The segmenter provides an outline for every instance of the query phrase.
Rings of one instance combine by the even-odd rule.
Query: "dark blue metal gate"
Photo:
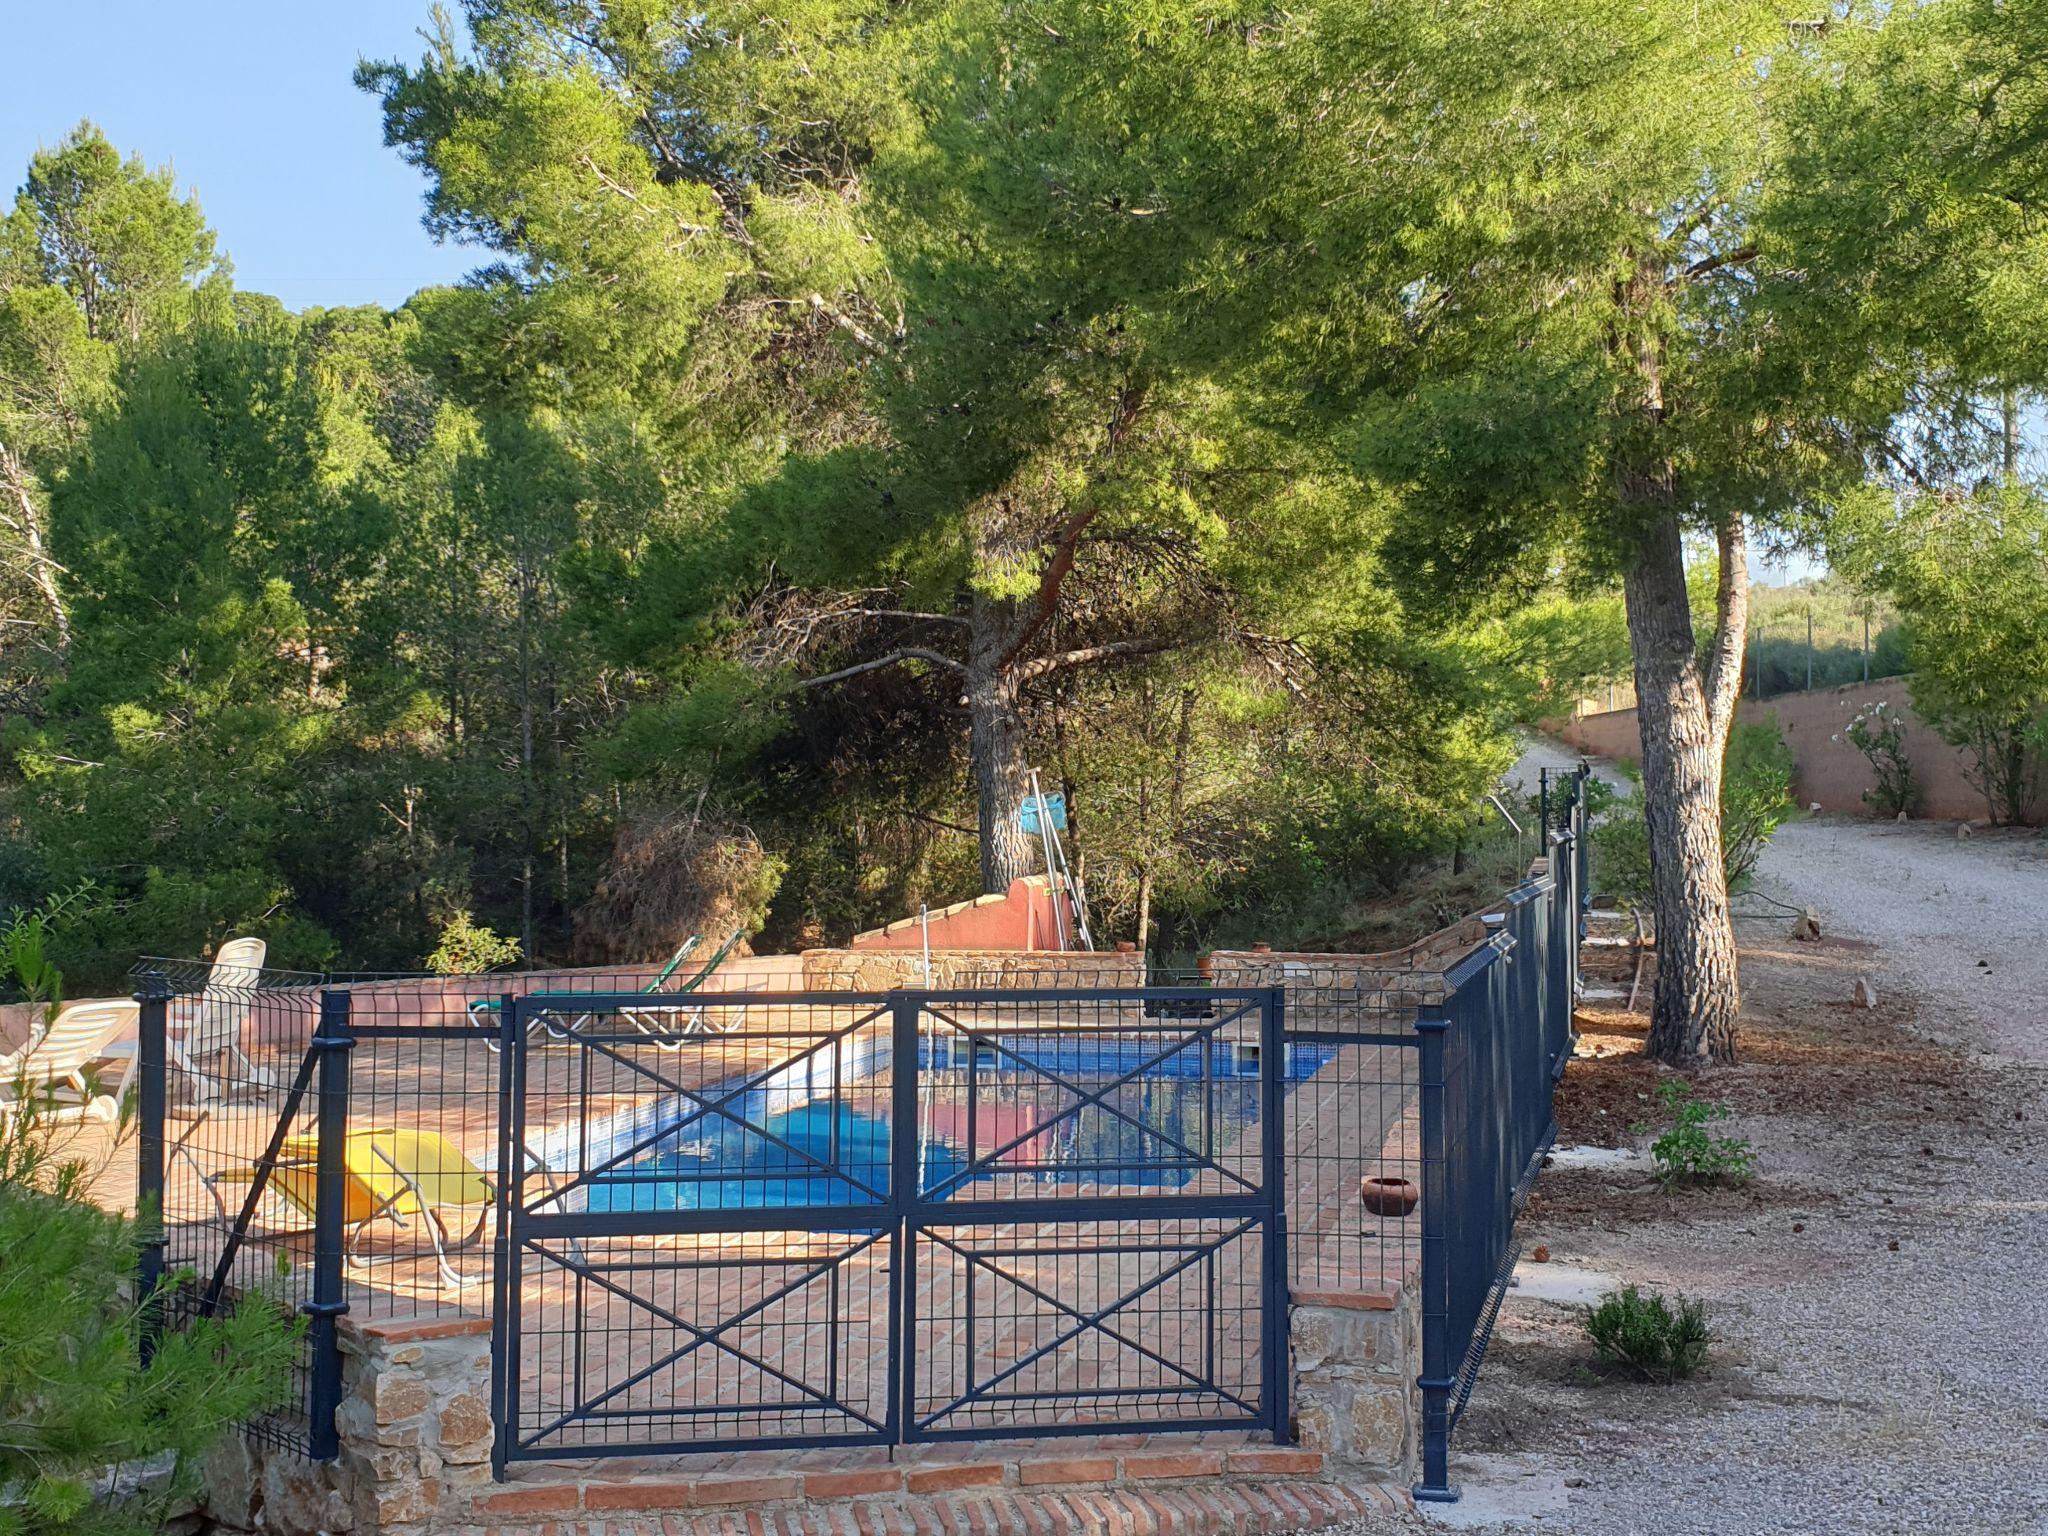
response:
[[[675,1451],[1239,1426],[1285,1433],[1286,1275],[1281,1141],[1284,1045],[1279,991],[1045,989],[857,994],[536,995],[503,1002],[503,1131],[495,1311],[499,1461]]]

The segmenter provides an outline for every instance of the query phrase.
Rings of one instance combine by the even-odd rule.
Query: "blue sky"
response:
[[[392,307],[421,287],[454,280],[485,258],[476,250],[436,245],[419,225],[424,179],[383,145],[376,102],[354,88],[350,77],[358,56],[417,58],[431,0],[351,0],[341,6],[289,0],[0,0],[0,37],[9,56],[7,89],[0,92],[0,195],[10,203],[34,149],[58,140],[83,117],[93,118],[124,153],[138,150],[151,165],[171,163],[181,188],[194,188],[233,263],[238,287],[276,295],[292,308],[373,302]]]

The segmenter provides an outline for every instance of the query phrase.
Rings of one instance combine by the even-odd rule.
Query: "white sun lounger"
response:
[[[114,1121],[134,1069],[139,1005],[131,1000],[81,1001],[62,1007],[52,1021],[15,1052],[0,1058],[0,1116],[21,1109],[25,1094],[39,1096],[64,1117]]]

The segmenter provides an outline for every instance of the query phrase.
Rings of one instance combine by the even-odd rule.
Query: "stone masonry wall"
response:
[[[931,952],[931,985],[936,988],[1143,987],[1146,974],[1144,957],[1134,951],[1029,951],[934,948]],[[802,954],[805,986],[820,990],[882,991],[925,986],[924,956],[920,950],[879,949],[809,949]]]
[[[358,1324],[345,1319],[340,1332],[344,1366],[344,1399],[336,1415],[341,1455],[327,1464],[232,1437],[215,1452],[205,1468],[205,1504],[214,1524],[231,1530],[311,1536],[315,1533],[383,1533],[464,1521],[471,1494],[491,1487],[490,1326],[487,1318]]]
[[[1488,927],[1476,914],[1399,950],[1370,954],[1276,951],[1264,946],[1243,951],[1216,951],[1204,958],[1203,972],[1211,984],[1221,987],[1286,987],[1290,1021],[1295,1027],[1380,1030],[1412,1021],[1419,1009],[1441,1001],[1445,994],[1443,974],[1454,962],[1486,940]]]
[[[1292,1412],[1299,1445],[1322,1453],[1331,1472],[1364,1480],[1406,1484],[1417,1474],[1422,1405],[1416,1385],[1421,1363],[1420,1308],[1413,1290],[1403,1289],[1383,1296],[1304,1292],[1297,1295],[1290,1322],[1293,1367]]]
[[[489,1327],[482,1319],[343,1325],[346,1395],[337,1416],[341,1455],[329,1464],[230,1438],[205,1466],[205,1518],[218,1530],[277,1536],[613,1536],[628,1529],[654,1536],[763,1536],[770,1531],[817,1536],[1042,1536],[1042,1502],[1051,1496],[1082,1523],[1069,1530],[1130,1531],[1132,1514],[1154,1513],[1157,1531],[1217,1536],[1242,1530],[1304,1528],[1353,1519],[1373,1505],[1343,1491],[1410,1476],[1415,1422],[1397,1387],[1411,1333],[1412,1306],[1363,1311],[1347,1303],[1297,1308],[1294,1327],[1301,1447],[1278,1447],[1225,1436],[1139,1435],[935,1448],[901,1466],[877,1450],[818,1465],[787,1451],[746,1458],[747,1467],[705,1467],[689,1456],[626,1469],[601,1461],[530,1468],[505,1486],[490,1481]]]

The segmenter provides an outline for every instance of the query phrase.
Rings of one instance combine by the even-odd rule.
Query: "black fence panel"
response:
[[[162,1231],[141,1259],[154,1330],[252,1300],[308,1317],[293,1402],[250,1434],[314,1456],[334,1454],[341,1318],[467,1317],[492,1327],[498,1471],[514,1460],[746,1447],[1233,1428],[1289,1437],[1287,1315],[1292,1295],[1420,1292],[1423,1320],[1424,1472],[1419,1497],[1447,1496],[1448,1437],[1475,1379],[1514,1252],[1514,1221],[1552,1131],[1552,1086],[1569,1058],[1588,872],[1584,773],[1549,782],[1549,862],[1501,902],[1482,945],[1443,973],[1327,965],[1233,983],[1141,988],[1000,983],[980,990],[740,990],[715,976],[676,985],[677,966],[564,977],[322,977],[238,965],[152,960],[139,965],[139,1192],[161,1201]]]
[[[179,1329],[194,1318],[250,1302],[306,1314],[316,1301],[317,1138],[313,1121],[320,1075],[314,1043],[320,1018],[321,977],[248,965],[231,949],[215,964],[147,958],[133,973],[142,1007],[138,1052],[139,1194],[156,1198],[160,1213],[159,1234],[143,1257],[144,1294],[153,1296],[152,1328]],[[301,1452],[315,1448],[309,1406],[314,1392],[314,1353],[310,1338],[297,1365],[291,1404],[246,1427],[252,1439]]]
[[[1490,917],[1491,939],[1445,973],[1446,996],[1419,1019],[1422,1168],[1421,1292],[1423,1316],[1423,1467],[1415,1498],[1446,1502],[1458,1496],[1449,1481],[1449,1438],[1470,1396],[1518,1253],[1514,1225],[1556,1132],[1553,1094],[1572,1052],[1585,876],[1586,809],[1583,770],[1557,788],[1562,829],[1547,835],[1548,860],[1531,879],[1509,893],[1500,912]]]
[[[501,1206],[504,1287],[496,1334],[503,1391],[498,1462],[574,1456],[1150,1429],[1284,1428],[1285,1261],[1280,1161],[1281,1017],[1275,996],[1051,989],[703,997],[684,1015],[652,1012],[637,995],[515,998],[511,1138],[527,1149]],[[1205,1005],[1160,1013],[1161,1000]]]

